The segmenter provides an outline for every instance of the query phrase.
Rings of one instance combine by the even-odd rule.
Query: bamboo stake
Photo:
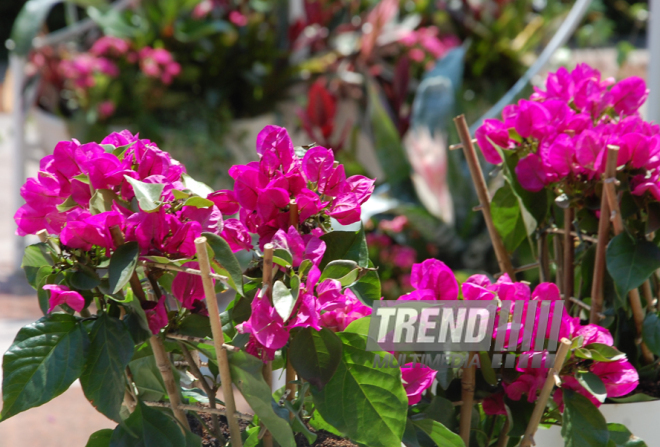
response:
[[[609,222],[610,210],[607,195],[603,186],[601,201],[600,216],[598,231],[598,240],[596,248],[595,260],[591,294],[592,308],[590,314],[590,323],[597,324],[600,320],[598,313],[602,312],[604,299],[603,294],[603,287],[606,268],[606,248],[609,242],[610,220]],[[617,153],[614,151],[608,151],[606,162],[605,178],[615,178],[616,174]]]
[[[476,367],[474,366],[469,366],[474,356],[479,354],[471,351],[468,356],[468,366],[463,369],[463,374],[461,379],[462,401],[463,403],[460,412],[460,418],[459,433],[466,446],[469,445],[471,427],[472,409],[474,402],[475,381]]]
[[[299,227],[299,213],[298,206],[295,200],[291,200],[289,209],[290,211],[289,218],[290,216],[290,225],[294,226],[294,227],[297,231]]]
[[[538,256],[539,260],[538,263],[540,278],[540,282],[550,282],[549,254],[548,243],[548,235],[544,232],[539,235],[537,242]]]
[[[571,235],[575,238],[576,238],[589,242],[593,243],[597,243],[598,239],[594,237],[582,233],[578,233],[574,231],[571,231]],[[548,228],[545,232],[547,233],[564,235],[564,230],[560,228]]]
[[[655,308],[653,304],[653,297],[651,288],[649,280],[646,280],[642,285],[642,293],[644,297],[647,304],[647,310],[650,312],[654,312]]]
[[[500,235],[497,231],[492,220],[490,204],[490,198],[485,180],[474,147],[464,115],[461,115],[453,119],[461,140],[464,153],[479,200],[480,204],[480,209],[483,214],[498,262],[501,271],[506,273],[510,276],[512,280],[515,280],[515,273],[507,252]]]
[[[270,301],[272,299],[273,257],[274,248],[272,244],[269,243],[264,245],[262,284],[266,294],[259,299],[265,299]],[[264,364],[262,373],[272,395],[272,362],[269,361]],[[264,447],[273,447],[273,440],[272,435],[269,431],[265,431],[262,439]],[[293,214],[293,206],[294,202],[292,202],[290,210]],[[262,430],[264,427],[262,422],[262,424]]]
[[[48,233],[47,230],[43,229],[36,233],[40,241],[40,242],[44,243],[46,242],[48,237]]]
[[[563,273],[564,277],[563,284],[564,288],[562,291],[566,297],[571,297],[574,293],[574,240],[571,233],[573,218],[574,220],[574,208],[569,207],[564,210],[564,250]],[[567,299],[565,302],[566,309],[570,310],[572,303]]]
[[[226,349],[224,349],[224,337],[214,286],[210,275],[211,271],[207,248],[207,239],[204,237],[195,238],[195,243],[207,306],[210,319],[211,327],[221,381],[224,391],[224,398],[227,410],[227,417],[230,433],[230,439],[232,447],[242,447],[241,431],[236,416],[236,408],[231,376]],[[215,398],[215,396],[210,396],[210,398]]]
[[[641,338],[643,328],[644,314],[638,289],[635,288],[628,293],[628,297],[632,312],[638,338],[636,341],[640,346],[643,358],[646,363],[652,363],[654,359],[653,353],[648,348]],[[609,208],[611,211],[611,218],[614,229],[614,234],[618,235],[624,231],[624,226],[620,211],[614,183],[616,177],[610,177],[603,180],[604,193],[606,194]],[[618,156],[619,148],[615,146],[608,146],[608,159],[612,156],[615,160]]]
[[[555,386],[555,378],[561,370],[572,343],[568,339],[563,338],[558,349],[553,367],[549,369],[544,385],[537,400],[525,433],[520,445],[522,447],[528,447],[534,444],[533,437],[536,432],[546,407],[547,402]]]
[[[286,390],[288,391],[287,396],[287,400],[292,401],[294,398],[297,390],[297,386],[292,382],[296,380],[296,374],[294,369],[290,361],[289,355],[287,353],[287,360],[285,372]],[[298,211],[298,206],[294,199],[290,204],[290,224],[294,226],[297,231],[298,227],[299,216]],[[289,415],[293,418],[293,412]]]
[[[173,374],[169,357],[160,338],[153,334],[149,340],[156,362],[164,382],[169,398],[172,403],[172,410],[176,418],[186,430],[190,430],[186,415],[179,406],[181,404],[180,397],[180,391]],[[134,271],[129,282],[134,294],[142,303],[147,300],[136,271]],[[124,244],[124,237],[121,230],[118,226],[111,226],[110,231],[114,244],[118,247]]]
[[[563,282],[564,278],[563,271],[563,247],[562,242],[559,237],[553,237],[554,259],[556,270],[555,282],[560,290],[563,290]]]

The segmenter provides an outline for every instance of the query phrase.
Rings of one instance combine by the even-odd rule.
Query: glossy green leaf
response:
[[[291,342],[289,349],[289,353],[291,364],[300,376],[318,389],[322,389],[329,382],[339,366],[342,358],[342,343],[336,334],[326,328],[318,331],[310,327],[301,330]]]
[[[437,421],[430,419],[424,419],[422,420],[418,420],[412,421],[415,427],[421,430],[435,442],[438,447],[465,447],[465,444],[459,435],[453,432]]]
[[[194,179],[187,174],[182,174],[181,178],[186,188],[187,189],[196,195],[205,198],[211,193],[215,191],[212,188],[205,184]]]
[[[576,356],[602,362],[610,362],[617,361],[624,358],[625,354],[619,351],[615,348],[601,343],[592,343],[574,351],[576,352]],[[584,351],[588,352],[586,356]]]
[[[74,268],[67,273],[67,281],[72,288],[80,290],[91,290],[98,286],[101,282],[100,278],[95,270],[83,264],[76,264]]]
[[[378,271],[374,270],[370,270],[363,273],[356,283],[350,286],[351,290],[362,303],[370,307],[372,306],[374,301],[380,300],[382,296],[381,289],[381,284]],[[374,268],[373,261],[369,260],[368,268]]]
[[[373,368],[374,356],[382,353],[366,351],[367,336],[346,332],[337,334],[343,343],[342,360],[335,374],[322,390],[312,389],[313,398],[317,409],[325,421],[347,435],[355,442],[373,447],[382,447],[399,446],[405,429],[408,400],[402,385],[400,370],[396,368]]]
[[[283,267],[291,267],[293,263],[293,259],[291,254],[288,250],[279,248],[274,250],[273,257],[273,261],[274,263]]]
[[[645,402],[655,401],[659,399],[657,397],[653,397],[643,393],[639,393],[628,396],[617,398],[610,397],[609,399],[617,403],[624,403]]]
[[[110,443],[110,447],[179,447],[186,446],[186,439],[177,422],[171,417],[164,412],[147,406],[140,400],[132,414],[114,430]]]
[[[90,437],[85,447],[109,447],[111,438],[113,433],[113,429],[102,429],[93,433]]]
[[[202,197],[196,196],[188,198],[184,203],[184,206],[192,206],[198,208],[207,208],[213,206],[214,204],[212,201]]]
[[[295,301],[290,291],[282,281],[276,281],[273,285],[272,298],[273,306],[282,319],[284,321],[288,320],[295,305]]]
[[[89,344],[88,336],[76,318],[68,314],[54,313],[20,329],[13,343],[3,357],[3,378],[2,389],[3,405],[1,419],[4,420],[23,411],[43,404],[63,393],[82,373]]]
[[[493,222],[497,230],[501,237],[508,252],[511,253],[526,239],[527,233],[519,201],[509,183],[505,181],[504,185],[497,190],[491,202],[491,210]]]
[[[608,423],[607,426],[609,433],[609,442],[608,447],[647,447],[647,444],[642,439],[635,436],[622,424],[614,423]]]
[[[608,445],[609,435],[607,424],[604,418],[598,409],[587,398],[572,390],[564,388],[563,391],[563,400],[565,407],[561,432],[565,443],[565,447],[602,447]]]
[[[642,332],[643,340],[646,345],[652,352],[658,356],[660,356],[660,319],[655,313],[651,313],[646,316],[643,325],[643,330]]]
[[[596,375],[590,372],[580,372],[575,375],[579,383],[597,399],[601,402],[604,402],[607,396],[607,391],[601,379]]]
[[[152,212],[157,210],[161,206],[160,198],[165,185],[156,183],[147,183],[137,180],[125,175],[125,179],[131,184],[141,210],[145,212]]]
[[[129,367],[133,376],[134,382],[137,386],[140,398],[149,401],[161,401],[167,394],[166,389],[150,347],[148,344],[144,344],[135,354],[134,359],[129,363]]]
[[[236,290],[239,295],[244,296],[243,289],[243,279],[242,270],[239,263],[227,242],[221,237],[212,233],[202,233],[203,236],[206,237],[209,245],[213,251],[214,257],[218,264],[228,272],[230,281],[230,286]]]
[[[112,294],[118,293],[128,283],[134,272],[138,260],[140,249],[137,242],[128,242],[116,249],[111,258],[108,271],[109,281],[109,289]]]
[[[271,391],[262,376],[263,363],[259,359],[244,352],[229,352],[228,356],[230,365],[232,380],[237,386],[248,403],[260,420],[272,434],[274,439],[283,447],[295,447],[296,443],[288,420],[282,419],[274,412],[273,407],[274,402],[272,398]]]
[[[332,231],[320,237],[326,244],[326,250],[319,267],[322,271],[328,263],[337,260],[351,260],[356,262],[359,266],[364,268],[368,267],[369,257],[367,245],[363,226],[358,231],[354,232],[350,231]]]
[[[95,321],[89,336],[90,340],[89,352],[80,381],[84,393],[87,398],[98,411],[116,422],[120,422],[120,411],[124,395],[125,385],[125,369],[133,356],[134,342],[124,324],[119,320],[103,313]]]
[[[38,271],[43,267],[53,267],[53,260],[48,250],[48,247],[46,243],[38,243],[28,246],[25,250],[22,261],[21,266],[25,274],[29,284],[36,289],[37,287],[36,279]]]
[[[434,396],[430,404],[423,410],[427,418],[432,419],[439,422],[443,425],[453,431],[457,426],[457,422],[455,412],[455,408],[451,401],[440,396]]]
[[[77,201],[76,203],[70,195],[64,202],[56,206],[56,209],[60,212],[66,212],[78,206]]]
[[[634,240],[628,233],[624,232],[613,238],[607,246],[606,255],[607,268],[616,285],[619,295],[623,297],[631,290],[638,287],[656,270],[660,267],[660,249],[651,242],[644,240]]]
[[[326,279],[335,279],[339,281],[343,287],[353,284],[357,279],[359,272],[356,261],[346,260],[335,260],[326,265],[319,280],[321,282]]]

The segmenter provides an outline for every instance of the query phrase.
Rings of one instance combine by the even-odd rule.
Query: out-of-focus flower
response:
[[[69,290],[68,286],[51,284],[47,284],[43,286],[44,290],[50,290],[49,307],[48,313],[52,313],[57,305],[65,304],[78,312],[82,311],[85,305],[85,300],[78,292]]]

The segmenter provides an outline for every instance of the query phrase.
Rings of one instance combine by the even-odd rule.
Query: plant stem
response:
[[[216,394],[215,390],[212,390],[205,378],[197,366],[190,352],[183,342],[178,342],[183,354],[187,361],[191,372],[198,380],[202,388],[209,398],[209,405],[211,409],[215,409],[216,405],[215,398]],[[213,414],[211,415],[212,421],[212,429],[211,433],[219,440],[223,446],[226,442],[220,428],[218,416],[219,415]]]
[[[480,203],[479,207],[483,214],[498,262],[501,271],[508,274],[511,280],[515,281],[515,273],[512,264],[500,235],[494,225],[492,218],[490,204],[490,198],[486,183],[479,163],[464,115],[461,115],[453,119],[461,140],[464,153]]]
[[[549,369],[544,385],[539,395],[523,438],[520,445],[522,447],[529,447],[534,444],[533,435],[535,434],[544,412],[549,398],[555,386],[555,375],[558,375],[562,368],[569,350],[571,346],[571,342],[567,339],[563,338],[558,349],[553,367]]]
[[[460,418],[459,433],[466,446],[469,445],[471,426],[472,410],[474,401],[475,379],[476,370],[475,366],[468,366],[463,369],[463,374],[461,380],[462,400],[462,404],[460,412]],[[471,351],[468,356],[468,365],[470,365],[473,357],[479,354]]]
[[[574,216],[574,209],[569,207],[564,210],[564,249],[563,253],[564,257],[563,266],[563,276],[564,274],[563,285],[564,289],[562,291],[565,297],[565,304],[567,311],[570,310],[572,304],[567,298],[574,296],[574,240],[571,233]]]
[[[207,248],[207,241],[205,237],[200,237],[195,239],[195,243],[207,305],[209,315],[221,382],[224,389],[224,397],[227,410],[227,418],[230,431],[230,439],[232,447],[242,447],[241,431],[236,416],[236,410],[231,377],[227,353],[223,346],[224,342],[224,336],[217,303],[215,291],[210,274],[211,271]]]
[[[156,335],[152,335],[149,341],[159,370],[163,379],[169,398],[172,403],[172,410],[176,418],[181,424],[184,429],[190,430],[190,428],[185,413],[178,407],[181,403],[180,399],[179,388],[175,381],[169,357],[160,338]],[[142,302],[147,300],[136,271],[134,271],[130,280],[130,285],[135,295]],[[118,247],[124,244],[124,237],[119,226],[112,226],[110,231],[114,244]]]
[[[270,242],[264,245],[262,276],[262,286],[265,293],[259,298],[254,299],[265,299],[270,301],[272,297],[272,279],[274,247]],[[268,361],[263,366],[262,374],[272,395],[272,362]],[[264,447],[273,447],[273,441],[272,434],[266,430],[262,439]],[[290,220],[294,221],[294,213],[297,220],[297,206],[292,200],[290,207]],[[266,427],[261,423],[262,431]],[[296,208],[294,211],[294,204]]]
[[[642,332],[643,328],[644,314],[638,289],[636,288],[629,291],[628,296],[638,338],[636,341],[640,346],[645,363],[649,364],[653,362],[654,358],[653,354],[642,340]],[[606,194],[611,215],[615,235],[622,233],[625,229],[621,215],[615,189],[614,176],[603,180],[604,192]],[[615,160],[618,156],[619,148],[615,146],[608,146],[608,159],[612,156]]]

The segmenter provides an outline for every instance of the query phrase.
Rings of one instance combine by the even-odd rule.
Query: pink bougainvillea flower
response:
[[[373,309],[361,303],[349,288],[344,291],[343,299],[338,300],[337,307],[330,311],[325,312],[321,316],[322,326],[326,327],[336,332],[344,331],[349,324],[358,319],[371,315]]]
[[[233,191],[231,190],[218,190],[208,195],[207,199],[212,201],[221,212],[225,215],[231,215],[235,214],[240,210],[240,206]]]
[[[633,76],[620,81],[613,86],[610,92],[614,109],[618,114],[625,115],[636,113],[639,108],[647,99],[649,92],[643,79]]]
[[[563,134],[557,137],[550,145],[547,151],[547,155],[545,158],[547,164],[555,173],[561,177],[568,175],[572,171],[574,159],[574,147],[575,145],[571,138]]]
[[[515,123],[515,128],[519,135],[525,138],[532,137],[541,139],[545,134],[546,126],[550,119],[550,116],[546,108],[540,103],[532,101],[521,100],[518,105],[518,110]]]
[[[249,251],[253,249],[252,242],[252,238],[245,227],[242,222],[236,219],[229,219],[224,222],[224,227],[221,235],[228,243],[233,252],[237,252],[241,250],[245,250]]]
[[[328,215],[336,219],[341,225],[348,225],[360,221],[361,207],[354,193],[348,192],[344,192],[333,200],[331,207],[328,213]]]
[[[49,306],[48,313],[52,313],[57,305],[65,304],[78,312],[82,311],[85,306],[85,301],[81,294],[71,290],[65,285],[45,284],[42,288],[50,291]]]
[[[182,272],[178,272],[171,285],[173,296],[181,303],[184,308],[190,309],[194,309],[194,302],[198,300],[203,300],[205,296],[203,288],[203,283],[200,276]],[[182,267],[195,269],[199,269],[199,262],[186,262]]]
[[[264,127],[257,137],[257,144],[256,149],[258,155],[262,156],[267,152],[273,152],[280,161],[284,173],[288,173],[293,166],[293,162],[295,158],[295,154],[293,144],[285,128],[272,125]]]
[[[424,391],[431,387],[438,372],[425,365],[408,363],[401,368],[402,381],[408,398],[408,404],[413,405],[419,402]]]
[[[558,406],[560,412],[564,412],[563,393],[563,389],[570,389],[582,395],[591,401],[596,407],[600,407],[601,403],[592,393],[583,387],[575,377],[566,375],[561,377],[561,388],[557,389],[553,394],[553,399]]]
[[[317,307],[317,301],[312,294],[303,294],[300,301],[300,306],[294,319],[286,327],[290,329],[296,327],[311,327],[318,331],[322,329],[319,323],[320,319],[319,309]]]
[[[348,177],[342,188],[342,192],[355,194],[354,195],[357,201],[360,205],[364,204],[371,196],[374,190],[375,180],[359,175]]]
[[[272,306],[267,297],[261,297],[261,291],[259,290],[251,305],[252,311],[250,318],[245,322],[237,325],[237,330],[242,333],[248,333],[254,336],[256,340],[261,345],[271,350],[279,349],[285,346],[289,337],[289,330],[285,328],[281,317]]]
[[[519,161],[515,169],[518,180],[522,187],[529,191],[537,192],[543,189],[547,182],[546,169],[540,157],[536,154],[530,154]]]
[[[222,232],[224,224],[220,210],[215,205],[205,208],[198,208],[194,206],[184,206],[180,214],[180,218],[197,222],[200,224],[202,232],[209,232],[219,234]]]
[[[161,329],[165,327],[169,323],[167,312],[165,305],[165,298],[162,296],[158,302],[152,301],[148,301],[142,302],[142,306],[146,315],[149,327],[152,333],[155,335],[159,333]]]
[[[503,161],[501,156],[494,144],[503,149],[507,149],[509,145],[509,133],[503,122],[496,119],[487,119],[479,129],[475,132],[475,136],[486,161],[493,164],[499,164]]]
[[[499,392],[490,395],[482,400],[482,407],[484,411],[487,415],[507,415],[505,404],[504,402],[505,392]]]
[[[417,289],[425,289],[433,291],[437,300],[454,300],[458,298],[459,289],[458,288],[458,283],[452,271],[446,264],[436,259],[427,259],[421,263],[413,265],[411,275],[411,285]]]
[[[607,329],[595,324],[590,324],[583,326],[581,326],[572,333],[573,338],[583,336],[583,345],[594,343],[604,344],[610,346],[614,346],[613,337]]]
[[[318,183],[323,179],[329,177],[333,170],[334,156],[332,151],[323,147],[315,146],[306,152],[302,160],[302,169],[308,181],[314,183]]]
[[[590,368],[591,372],[597,375],[603,382],[607,391],[608,397],[616,397],[623,396],[633,391],[639,385],[639,376],[635,368],[626,360],[622,359],[614,362],[594,362]]]

